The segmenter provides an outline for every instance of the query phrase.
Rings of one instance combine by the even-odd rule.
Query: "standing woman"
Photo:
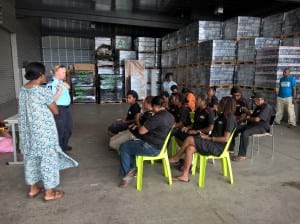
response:
[[[29,197],[35,197],[40,193],[44,192],[44,200],[47,201],[62,198],[65,192],[55,189],[59,184],[60,181],[59,170],[77,166],[79,164],[68,156],[63,153],[59,145],[58,136],[53,114],[58,115],[58,109],[54,101],[51,91],[40,86],[42,84],[46,82],[45,69],[43,64],[36,62],[27,64],[25,78],[30,81],[21,88],[19,98],[19,121],[20,143],[20,149],[24,157],[24,167],[26,184],[30,186],[28,194]],[[43,187],[39,187],[37,183],[42,180]]]
[[[72,150],[72,147],[68,143],[72,133],[72,118],[69,106],[71,102],[71,98],[69,93],[70,85],[64,81],[66,77],[66,69],[63,65],[59,65],[54,67],[53,72],[54,73],[52,81],[47,84],[47,88],[51,89],[54,99],[59,111],[58,115],[54,116],[58,132],[59,142],[60,146],[64,152]]]

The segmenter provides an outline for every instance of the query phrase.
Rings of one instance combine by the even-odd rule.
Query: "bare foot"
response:
[[[64,196],[64,192],[59,190],[49,189],[51,190],[46,190],[44,198],[44,201],[49,201],[58,199],[63,197]]]
[[[175,176],[177,177],[173,177],[172,180],[174,181],[178,181],[185,182],[186,183],[190,181],[188,177],[180,176]]]

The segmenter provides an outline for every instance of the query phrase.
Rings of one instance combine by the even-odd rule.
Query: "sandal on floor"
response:
[[[63,197],[64,196],[64,192],[59,190],[54,190],[51,195],[52,196],[44,196],[43,200],[45,201],[49,201],[58,199]]]
[[[173,181],[177,181],[181,182],[186,183],[190,182],[189,178],[188,180],[184,180],[179,177],[173,177],[172,179]]]
[[[232,160],[235,161],[241,161],[246,160],[246,157],[242,156],[235,156],[237,157],[233,157]]]
[[[37,196],[41,193],[45,191],[44,187],[37,187],[38,191],[34,193],[32,193],[29,191],[27,195],[28,197],[33,198]]]

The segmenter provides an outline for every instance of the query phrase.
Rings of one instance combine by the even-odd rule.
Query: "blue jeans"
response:
[[[131,140],[127,141],[120,146],[120,176],[124,176],[128,173],[130,169],[135,169],[136,167],[136,161],[135,157],[136,155],[155,156],[159,154],[161,149],[157,149],[152,146],[146,142],[142,140],[138,139],[134,139],[136,140]]]

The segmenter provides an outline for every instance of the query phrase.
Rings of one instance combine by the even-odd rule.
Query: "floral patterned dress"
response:
[[[46,189],[56,188],[59,184],[59,170],[68,168],[78,166],[78,163],[63,152],[59,145],[57,130],[53,115],[48,106],[54,101],[53,96],[50,90],[36,85],[35,87],[29,88],[22,87],[20,91],[19,100],[19,124],[20,149],[24,156],[24,167],[26,184],[32,185],[40,181],[42,181]]]

